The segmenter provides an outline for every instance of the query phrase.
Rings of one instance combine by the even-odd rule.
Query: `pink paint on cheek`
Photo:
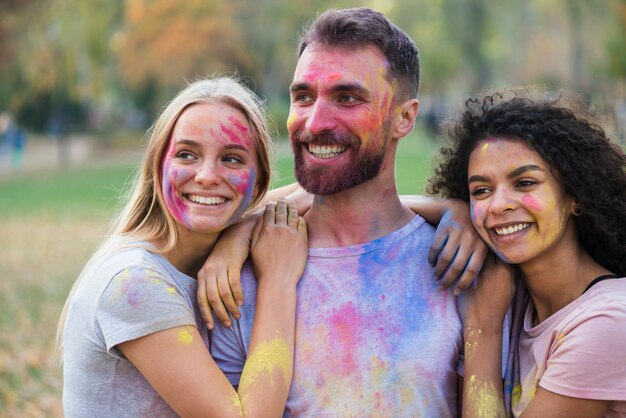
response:
[[[179,196],[176,189],[175,184],[180,183],[182,175],[189,175],[189,173],[185,170],[181,172],[176,167],[172,167],[172,160],[169,155],[164,157],[162,168],[163,173],[162,180],[162,191],[166,205],[171,214],[177,222],[187,227],[190,227],[190,222],[188,210]]]
[[[243,198],[239,206],[229,221],[230,222],[234,221],[240,218],[250,206],[253,198],[254,188],[256,181],[256,175],[255,170],[251,167],[249,171],[238,175],[232,175],[228,176],[228,180],[232,183],[238,193],[242,194]]]
[[[240,173],[228,175],[228,179],[233,185],[238,193],[244,194],[249,187],[250,172],[244,172]]]
[[[528,194],[524,194],[521,199],[523,203],[531,209],[536,211],[540,211],[544,208],[534,199],[532,195]]]

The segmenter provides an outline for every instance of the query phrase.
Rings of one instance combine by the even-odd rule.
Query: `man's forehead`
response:
[[[318,45],[309,45],[303,52],[298,61],[294,76],[294,84],[301,83],[316,83],[322,81],[327,83],[342,82],[370,83],[376,81],[386,81],[388,66],[385,58],[378,48],[372,45],[366,45],[352,49],[341,47],[332,48]]]

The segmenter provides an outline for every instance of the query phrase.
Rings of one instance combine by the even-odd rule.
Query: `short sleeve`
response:
[[[184,293],[168,275],[153,268],[144,266],[133,266],[122,270],[113,277],[101,296],[96,311],[96,325],[102,333],[108,352],[117,357],[123,358],[122,354],[114,347],[118,344],[136,339],[155,332],[183,325],[196,325],[193,309]]]
[[[626,303],[602,299],[586,309],[564,328],[557,337],[549,355],[545,371],[539,383],[540,386],[553,392],[567,396],[590,399],[626,401],[626,363],[623,359],[623,353],[626,346]]]
[[[218,321],[210,334],[210,351],[213,358],[233,386],[237,386],[239,382],[245,363],[247,356],[247,351],[256,310],[256,280],[253,274],[252,266],[249,260],[243,266],[240,277],[245,304],[240,307],[241,316],[239,320],[235,320],[231,317],[232,327],[225,327]]]
[[[240,331],[240,322],[231,317],[232,327],[225,327],[218,322],[216,324],[210,335],[210,353],[214,360],[232,385],[236,387],[238,385],[245,363],[247,357]]]

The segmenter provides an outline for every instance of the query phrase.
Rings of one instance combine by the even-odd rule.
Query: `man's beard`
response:
[[[309,193],[326,196],[336,194],[352,188],[376,177],[380,172],[385,153],[383,146],[383,139],[379,136],[388,130],[383,128],[378,134],[370,139],[381,145],[370,149],[360,150],[360,139],[353,135],[339,135],[331,133],[325,133],[317,135],[294,133],[292,142],[295,164],[295,173],[299,184]],[[343,152],[352,154],[348,163],[338,167],[318,166],[311,166],[306,164],[303,157],[304,149],[309,142],[318,145],[345,145],[349,147]]]

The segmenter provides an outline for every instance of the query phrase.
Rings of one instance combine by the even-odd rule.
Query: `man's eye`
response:
[[[343,95],[339,97],[339,102],[345,104],[352,104],[357,102],[358,100],[355,96],[349,95]]]
[[[305,103],[310,101],[311,99],[309,95],[307,94],[298,94],[294,95],[294,102]]]

